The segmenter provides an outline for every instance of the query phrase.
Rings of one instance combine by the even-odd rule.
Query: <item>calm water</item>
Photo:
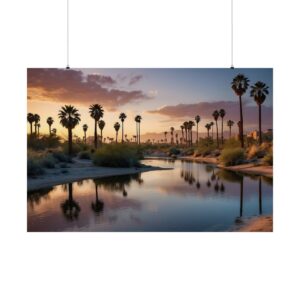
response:
[[[258,176],[242,176],[236,173],[217,169],[210,165],[190,162],[159,160],[149,160],[144,163],[158,166],[175,168],[173,170],[153,171],[135,175],[86,180],[57,186],[28,194],[28,231],[225,231],[229,230],[238,222],[241,217],[249,217],[264,214],[272,214],[272,179]]]

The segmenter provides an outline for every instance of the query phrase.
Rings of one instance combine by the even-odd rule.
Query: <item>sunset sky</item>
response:
[[[262,113],[262,124],[263,130],[273,127],[272,122],[273,100],[272,69],[135,69],[96,69],[28,69],[28,112],[40,114],[41,118],[41,133],[48,133],[47,117],[51,116],[55,120],[52,128],[56,128],[60,136],[67,137],[67,130],[60,125],[57,115],[61,106],[65,104],[72,104],[78,109],[81,115],[81,124],[74,129],[74,133],[81,137],[83,136],[82,125],[86,123],[89,127],[87,136],[92,136],[94,123],[88,112],[89,105],[97,103],[102,105],[104,109],[104,119],[106,123],[104,131],[104,137],[115,137],[115,132],[112,125],[118,121],[119,112],[124,112],[128,115],[125,124],[125,131],[130,139],[135,132],[134,116],[138,114],[142,116],[141,135],[148,133],[147,138],[153,133],[161,133],[168,130],[172,125],[177,131],[185,120],[194,120],[195,115],[199,114],[201,118],[199,125],[199,132],[206,132],[205,124],[212,119],[211,115],[214,110],[223,108],[227,113],[224,120],[233,119],[235,123],[239,120],[238,99],[231,89],[232,78],[240,72],[249,78],[251,86],[257,81],[264,81],[269,87],[270,92],[263,106]],[[250,88],[243,98],[244,108],[244,120],[246,131],[257,129],[258,125],[258,111],[256,103],[249,96]],[[233,130],[236,131],[236,124]]]

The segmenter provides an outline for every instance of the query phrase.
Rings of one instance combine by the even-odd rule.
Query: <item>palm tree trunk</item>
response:
[[[223,130],[223,116],[222,118],[221,131],[221,140],[223,146],[224,143]]]
[[[95,123],[94,136],[94,146],[97,150],[97,139],[98,141],[97,136],[97,122],[95,119]]]
[[[198,134],[198,122],[197,124],[197,145],[199,141]]]
[[[231,138],[231,126],[229,126],[229,132],[230,130],[229,134],[229,138]]]
[[[124,143],[124,130],[123,125],[124,127],[124,121],[122,121],[122,143]]]
[[[35,122],[34,126],[35,130],[35,131],[34,133],[36,137],[37,133],[37,124]]]
[[[239,97],[240,113],[240,120],[241,124],[240,133],[240,137],[241,147],[244,148],[244,140],[243,125],[243,118],[242,103],[242,99],[240,95]]]
[[[259,143],[261,146],[262,142],[262,137],[261,122],[261,104],[259,104]]]
[[[103,143],[103,130],[101,128],[101,138],[100,136],[101,142],[101,146]]]
[[[69,155],[73,154],[72,153],[72,130],[70,129],[68,129],[68,141],[69,151]]]
[[[116,143],[118,143],[118,131],[116,131]]]
[[[140,123],[138,123],[138,144],[140,144]]]
[[[86,132],[84,132],[84,137],[85,143],[86,145]]]
[[[138,145],[138,122],[136,122],[136,142]]]
[[[30,133],[31,137],[33,132],[32,131],[32,123],[30,123]]]
[[[212,127],[212,141],[213,139],[213,125]]]
[[[218,128],[218,124],[216,120],[216,126],[217,140],[217,146],[219,149],[219,141]]]
[[[209,129],[207,129],[207,136],[209,139]]]
[[[193,143],[192,130],[191,128],[190,133],[190,144],[192,147]]]

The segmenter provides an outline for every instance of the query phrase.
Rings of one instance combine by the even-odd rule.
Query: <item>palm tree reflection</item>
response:
[[[259,180],[259,213],[261,216],[262,212],[262,179],[260,175]]]
[[[103,202],[99,200],[98,193],[98,185],[96,181],[94,180],[95,187],[96,201],[91,203],[91,207],[93,211],[94,211],[96,215],[98,215],[102,212],[104,207],[104,203]]]
[[[245,177],[241,176],[240,181],[240,219],[243,215],[243,202],[244,186],[244,178]]]
[[[61,206],[63,213],[68,220],[73,220],[78,218],[80,210],[81,210],[80,207],[77,202],[73,200],[73,183],[69,183],[68,186],[68,199],[64,200],[66,201],[62,203]]]

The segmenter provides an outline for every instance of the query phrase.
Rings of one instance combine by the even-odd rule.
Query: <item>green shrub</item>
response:
[[[27,163],[27,175],[30,177],[34,177],[38,175],[42,175],[44,172],[44,171],[41,165],[40,161],[33,158],[28,158]]]
[[[41,161],[42,166],[46,168],[55,168],[55,164],[56,162],[52,154],[48,154],[48,155],[42,158]]]
[[[137,147],[125,144],[106,144],[108,145],[103,145],[100,149],[96,150],[93,156],[93,163],[98,166],[113,167],[128,167],[139,166],[139,155]]]
[[[224,144],[224,148],[223,146],[224,150],[226,148],[239,148],[240,146],[240,141],[235,138],[229,138],[231,139],[227,139]]]
[[[226,148],[222,150],[220,158],[221,162],[226,166],[231,166],[241,164],[245,158],[244,150],[241,148]]]
[[[265,163],[267,165],[273,166],[273,151],[270,151],[263,159],[263,163]]]
[[[215,142],[210,138],[206,138],[204,139],[200,139],[198,145],[197,149],[195,151],[195,156],[200,156],[198,155],[205,156],[209,155],[218,148]]]
[[[171,147],[169,151],[169,155],[179,155],[180,154],[180,150],[178,148],[172,147]]]
[[[91,155],[89,151],[81,151],[80,153],[79,151],[78,158],[81,159],[91,159]]]
[[[36,150],[43,150],[51,148],[56,148],[60,146],[61,145],[60,138],[59,136],[46,136],[46,135],[39,137],[39,138],[34,135],[30,136],[31,135],[28,135],[27,142],[28,148]]]
[[[55,159],[59,162],[71,163],[72,161],[72,159],[67,155],[61,152],[56,151],[58,152],[53,152],[52,155]]]

